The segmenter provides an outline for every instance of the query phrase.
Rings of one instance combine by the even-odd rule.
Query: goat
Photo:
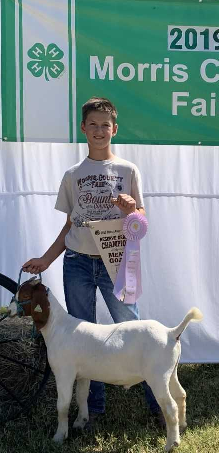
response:
[[[186,393],[178,381],[177,368],[181,351],[179,337],[190,321],[198,321],[202,319],[202,314],[198,308],[192,308],[177,327],[169,328],[154,320],[131,321],[108,325],[97,325],[75,318],[67,313],[54,296],[39,280],[31,279],[22,284],[15,297],[9,306],[10,316],[16,316],[19,304],[21,304],[25,316],[32,316],[37,329],[41,331],[47,347],[48,359],[52,370],[55,376],[58,396],[57,404],[58,416],[58,427],[53,439],[57,442],[61,442],[68,437],[68,415],[72,394],[74,381],[77,380],[76,393],[76,400],[79,408],[77,417],[73,425],[74,428],[83,428],[89,419],[87,402],[90,380],[94,380],[116,385],[121,385],[128,388],[145,380],[151,388],[162,410],[165,419],[167,431],[167,440],[165,449],[168,453],[172,447],[180,445],[180,432],[186,429]]]

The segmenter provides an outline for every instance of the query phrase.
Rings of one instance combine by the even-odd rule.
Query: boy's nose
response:
[[[98,124],[95,129],[95,133],[102,133],[102,126],[98,126]]]

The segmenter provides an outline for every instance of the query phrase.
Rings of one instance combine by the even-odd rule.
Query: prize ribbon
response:
[[[139,298],[142,293],[141,276],[140,249],[140,241],[146,234],[148,226],[147,220],[144,215],[137,213],[131,213],[126,218],[123,225],[123,232],[127,240],[122,259],[116,279],[113,292],[117,299],[122,300],[126,304],[135,304],[137,299]]]

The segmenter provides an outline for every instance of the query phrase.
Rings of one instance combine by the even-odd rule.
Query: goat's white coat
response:
[[[79,408],[78,416],[74,423],[74,427],[84,427],[89,418],[87,403],[89,388],[89,380],[95,380],[118,385],[122,385],[126,388],[145,380],[150,386],[163,412],[167,428],[167,438],[166,451],[170,451],[172,446],[180,444],[179,427],[184,430],[186,426],[186,414],[185,405],[186,393],[179,383],[177,376],[177,367],[180,356],[181,348],[179,336],[191,320],[200,320],[202,316],[201,312],[196,308],[191,309],[178,327],[168,328],[155,320],[130,321],[117,324],[107,325],[92,324],[75,318],[65,312],[50,290],[48,296],[50,304],[50,314],[46,325],[41,330],[47,347],[48,359],[56,380],[58,395],[57,407],[59,424],[54,439],[60,442],[68,436],[68,411],[72,396],[72,390],[75,379],[77,379],[76,398]],[[15,308],[11,306],[12,315]]]

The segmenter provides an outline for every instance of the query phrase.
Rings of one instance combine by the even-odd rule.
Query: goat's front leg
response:
[[[86,424],[89,420],[88,406],[87,401],[89,393],[90,381],[91,380],[85,379],[79,379],[77,380],[76,389],[76,400],[79,408],[77,417],[75,421],[74,420],[73,428],[81,428],[83,429]]]
[[[68,415],[70,403],[71,403],[73,387],[75,376],[72,369],[66,370],[62,371],[64,370],[55,373],[56,384],[57,388],[58,396],[57,404],[58,416],[58,427],[56,433],[52,439],[56,442],[62,443],[64,439],[68,438]]]

